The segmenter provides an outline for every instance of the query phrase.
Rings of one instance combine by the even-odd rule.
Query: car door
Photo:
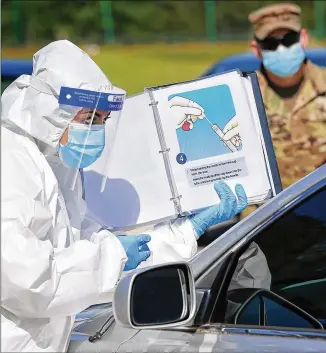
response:
[[[262,327],[252,319],[237,325],[231,320],[235,306],[230,305],[230,297],[237,289],[246,288],[262,288],[270,290],[298,307],[315,318],[326,327],[326,192],[325,179],[309,189],[276,217],[272,215],[265,225],[251,235],[246,242],[236,246],[229,253],[229,259],[225,261],[223,279],[219,270],[216,280],[219,284],[210,288],[210,299],[214,302],[205,306],[210,312],[203,313],[201,318],[207,318],[197,332],[206,335],[207,344],[206,348],[213,352],[228,352],[231,347],[233,352],[326,352],[326,332],[322,329],[303,328],[294,322],[289,322],[285,316],[270,315],[268,324]]]
[[[261,284],[263,288],[267,288],[290,300],[295,301],[297,305],[323,322],[325,309],[324,293],[325,285],[325,258],[326,216],[325,203],[326,197],[324,168],[301,182],[296,188],[285,191],[268,205],[262,208],[237,225],[194,259],[192,263],[198,294],[198,309],[196,318],[191,326],[159,330],[133,330],[114,325],[99,341],[92,343],[87,341],[71,343],[69,350],[83,352],[94,350],[98,352],[156,351],[191,352],[195,351],[210,352],[287,352],[326,352],[326,342],[325,331],[280,326],[273,321],[273,327],[254,325],[235,324],[229,321],[227,316],[228,302],[228,295],[237,285],[250,287],[253,282],[256,289]],[[258,281],[253,281],[254,270],[248,277],[246,270],[250,272],[250,267],[258,270]],[[96,322],[89,333],[93,334],[102,326],[103,322]],[[261,275],[266,273],[270,275],[270,281]],[[281,208],[278,213],[275,205]],[[200,278],[205,279],[200,283]]]

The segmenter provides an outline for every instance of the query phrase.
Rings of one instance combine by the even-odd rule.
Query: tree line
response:
[[[168,1],[158,0],[139,1],[135,0],[128,1],[118,0],[110,2],[111,14],[109,19],[104,13],[99,0],[2,0],[2,46],[16,45],[18,41],[22,44],[40,43],[62,38],[99,44],[105,42],[104,22],[111,21],[115,42],[130,43],[161,41],[199,41],[207,39],[207,16],[213,17],[215,21],[216,40],[248,39],[250,35],[250,25],[248,21],[248,14],[263,5],[275,3],[279,1],[249,0],[216,0],[214,14],[208,13],[204,0],[180,1],[172,0]],[[303,23],[309,30],[314,28],[315,17],[313,0],[293,1],[301,6]]]

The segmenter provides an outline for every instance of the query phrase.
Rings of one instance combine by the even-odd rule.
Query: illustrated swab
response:
[[[219,128],[217,124],[213,124],[205,115],[205,118],[209,123],[211,126],[213,130],[220,138],[225,144],[232,152],[237,152],[237,149],[231,142],[224,139],[224,135],[223,131]]]

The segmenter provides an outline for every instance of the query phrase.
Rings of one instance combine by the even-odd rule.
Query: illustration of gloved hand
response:
[[[189,99],[179,96],[174,96],[170,101],[170,116],[175,120],[176,129],[181,128],[185,131],[188,131],[192,129],[195,122],[199,119],[204,119],[205,117],[204,108],[197,103]]]
[[[239,125],[236,118],[232,118],[225,126],[223,130],[224,135],[223,138],[224,140],[229,141],[234,145],[234,146],[239,147],[242,145],[242,141],[240,133]]]
[[[217,224],[230,219],[236,215],[244,210],[247,206],[247,197],[244,189],[241,184],[237,184],[235,188],[236,196],[225,182],[218,182],[214,184],[214,188],[220,199],[220,203],[216,205],[212,206],[205,210],[189,217],[190,220],[197,234],[198,238],[203,235],[206,230],[210,227]]]
[[[150,255],[150,251],[147,244],[151,239],[150,235],[144,234],[133,236],[130,235],[122,236],[117,236],[123,247],[127,255],[128,259],[124,267],[124,271],[128,271],[136,268],[141,262],[146,260]]]

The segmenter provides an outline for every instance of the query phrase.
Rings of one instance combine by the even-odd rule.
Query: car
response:
[[[252,52],[245,52],[247,53],[236,54],[238,55],[229,56],[223,59],[216,62],[203,73],[200,77],[204,77],[236,69],[238,69],[243,72],[255,71],[259,69],[261,62],[259,58],[255,56]],[[307,58],[317,65],[324,67],[326,67],[326,48],[306,48],[306,54]]]
[[[281,192],[234,226],[188,261],[164,264],[132,271],[121,278],[115,290],[113,304],[104,304],[102,312],[97,305],[89,312],[99,310],[86,318],[82,316],[77,319],[68,352],[196,352],[277,352],[281,353],[326,352],[326,163],[313,172]]]
[[[7,86],[9,86],[15,79],[24,74],[32,75],[33,66],[31,60],[11,59],[4,59],[2,60],[1,61],[1,94]]]

